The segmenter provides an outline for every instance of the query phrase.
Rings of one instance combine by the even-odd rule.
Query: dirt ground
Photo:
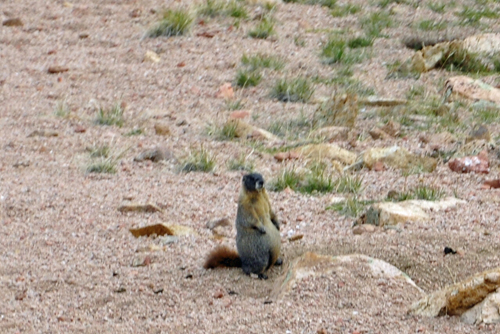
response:
[[[448,26],[436,34],[466,36],[483,32],[499,32],[498,21],[484,18],[480,25],[461,25],[456,14],[465,6],[488,6],[499,12],[496,2],[458,0],[441,15],[429,9],[430,1],[393,1],[383,9],[377,1],[348,1],[362,6],[360,12],[346,17],[334,18],[326,7],[278,2],[275,9],[276,33],[269,39],[252,39],[247,36],[263,6],[251,1],[246,5],[251,17],[236,27],[231,18],[196,19],[188,36],[144,38],[146,30],[157,21],[160,9],[195,6],[190,1],[104,0],[69,1],[1,0],[0,19],[21,18],[23,26],[0,26],[0,333],[497,333],[498,325],[466,326],[456,316],[431,319],[408,316],[405,311],[422,295],[406,286],[380,287],[361,274],[352,277],[334,276],[328,280],[312,279],[278,300],[270,298],[291,260],[307,251],[331,255],[360,253],[386,261],[408,274],[423,291],[430,292],[500,264],[499,214],[500,190],[481,190],[482,181],[499,177],[498,156],[490,154],[492,167],[489,175],[456,174],[442,161],[434,172],[406,175],[394,168],[379,172],[363,169],[355,173],[363,178],[362,199],[381,200],[391,190],[422,184],[437,186],[467,202],[453,210],[431,213],[431,220],[360,235],[352,234],[354,219],[326,209],[336,194],[310,195],[289,191],[268,193],[282,223],[284,267],[271,268],[267,282],[247,277],[238,269],[204,270],[203,261],[208,252],[221,243],[234,246],[235,227],[222,228],[225,238],[215,238],[206,222],[225,217],[234,222],[242,172],[228,170],[226,162],[242,154],[250,156],[267,181],[276,178],[283,166],[269,152],[244,140],[219,141],[207,133],[207,126],[221,126],[231,113],[225,100],[216,96],[222,84],[234,81],[243,54],[265,53],[284,57],[286,66],[279,72],[268,72],[257,88],[235,88],[234,101],[242,101],[243,109],[251,112],[250,123],[266,129],[274,122],[310,117],[318,105],[313,102],[336,89],[325,81],[336,76],[339,68],[322,63],[319,54],[331,31],[363,32],[358,20],[377,10],[392,11],[393,26],[384,30],[384,36],[375,40],[365,60],[352,66],[353,77],[380,96],[403,99],[413,86],[424,86],[429,94],[442,94],[444,80],[452,74],[444,70],[433,70],[415,79],[387,79],[388,64],[405,61],[415,51],[405,48],[400,39],[419,33],[413,23],[426,19],[443,20]],[[355,148],[346,142],[338,144],[354,152],[397,144],[417,154],[430,153],[430,148],[419,141],[420,131],[408,127],[404,137],[373,141],[367,131],[385,120],[369,107],[360,113],[356,127],[362,135]],[[269,97],[269,89],[277,78],[301,75],[318,79],[310,103],[283,103]],[[178,161],[200,146],[216,154],[217,164],[214,172],[178,173]],[[172,240],[133,237],[128,229],[159,223],[184,225],[195,231]],[[119,158],[116,174],[87,173],[90,146],[108,145]],[[123,127],[94,125],[96,109],[117,104],[125,106]],[[164,163],[133,161],[142,150],[163,146],[178,159]],[[163,212],[149,213],[121,213],[116,209],[126,201],[156,204]],[[169,125],[170,136],[156,135],[154,125],[159,122]],[[455,135],[463,139],[473,125],[465,121]],[[162,57],[158,63],[143,60],[148,49]],[[462,254],[443,257],[444,246],[460,250]],[[62,116],[54,113],[64,100],[70,113]],[[50,66],[62,66],[68,71],[52,74],[47,72]],[[303,233],[301,241],[288,242],[287,235]],[[500,128],[495,122],[488,127],[494,139]],[[498,84],[498,75],[484,78],[487,83]],[[143,133],[133,136],[125,135],[137,128]],[[134,265],[147,258],[145,267]],[[202,36],[213,32],[213,39]]]

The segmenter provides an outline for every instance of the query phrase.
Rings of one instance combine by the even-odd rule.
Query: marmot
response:
[[[242,186],[239,197],[236,221],[236,226],[237,234],[236,238],[237,252],[226,247],[219,247],[210,253],[204,265],[206,269],[218,267],[242,267],[245,274],[250,275],[251,273],[256,274],[262,279],[267,279],[267,276],[263,273],[273,265],[281,265],[283,260],[279,258],[281,246],[281,239],[279,231],[279,222],[274,212],[271,207],[269,199],[264,186],[264,180],[261,174],[255,173],[244,175],[242,182]]]

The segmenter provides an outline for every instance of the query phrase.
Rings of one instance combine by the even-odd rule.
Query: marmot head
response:
[[[264,184],[264,179],[261,174],[257,173],[251,173],[253,174],[248,174],[244,176],[242,181],[244,186],[247,191],[259,191],[263,188]]]

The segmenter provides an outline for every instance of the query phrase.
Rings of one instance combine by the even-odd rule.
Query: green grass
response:
[[[327,171],[327,167],[325,163],[319,162],[315,162],[310,168],[310,172],[300,186],[299,189],[300,192],[309,194],[316,193],[325,193],[332,192],[335,186],[334,181],[330,174]]]
[[[197,11],[197,12],[199,16],[208,17],[213,17],[211,18],[218,16],[223,15],[226,8],[226,1],[222,0],[207,0],[202,4],[201,4]]]
[[[227,122],[221,127],[217,128],[212,132],[215,136],[216,139],[222,141],[227,141],[232,140],[236,138],[237,124],[233,122]]]
[[[432,2],[428,3],[428,8],[433,11],[437,13],[441,14],[445,13],[446,5],[446,3],[444,2]]]
[[[335,182],[335,188],[336,192],[343,193],[347,193],[358,194],[361,192],[362,188],[362,178],[358,176],[342,175]]]
[[[435,201],[439,200],[445,196],[445,193],[443,189],[430,187],[424,185],[420,185],[415,188],[413,192],[414,192],[416,198],[418,199],[431,201]]]
[[[426,19],[419,21],[417,24],[417,28],[424,31],[441,30],[442,30],[446,29],[448,25],[446,22],[442,21],[437,21],[430,19]]]
[[[283,102],[301,102],[305,103],[308,102],[314,91],[312,85],[308,79],[303,77],[298,77],[291,79],[281,79],[276,82],[271,91],[270,96],[271,98],[275,98]]]
[[[352,49],[368,47],[373,45],[373,39],[369,37],[365,37],[361,36],[359,37],[353,38],[349,40],[348,39],[347,46]]]
[[[230,159],[227,164],[228,169],[231,170],[236,171],[240,171],[253,172],[255,168],[254,163],[253,161],[249,161],[247,157],[243,154],[236,159]]]
[[[260,54],[261,53],[250,56],[246,55],[242,55],[241,61],[242,65],[246,66],[251,70],[258,70],[264,68],[272,69],[277,71],[283,69],[285,63],[283,59],[279,57],[270,55]]]
[[[394,191],[388,194],[387,200],[391,201],[398,202],[415,199],[425,200],[432,201],[436,201],[441,199],[447,194],[441,188],[437,188],[431,187],[424,185],[419,185],[412,190],[399,193]]]
[[[499,108],[495,106],[490,106],[492,107],[487,107],[478,109],[474,111],[474,117],[483,123],[488,124],[498,123],[500,120],[500,110]]]
[[[362,8],[358,5],[352,4],[348,4],[341,6],[337,6],[333,8],[330,12],[330,14],[334,17],[342,17],[355,14],[359,12]]]
[[[319,5],[330,8],[334,8],[336,5],[337,0],[283,0],[283,2],[288,3],[297,3],[309,5]]]
[[[343,215],[351,217],[358,217],[364,210],[366,205],[372,202],[368,201],[364,201],[358,200],[356,196],[352,196],[347,198],[346,200],[342,202],[336,203],[326,208],[328,210],[333,210]]]
[[[97,112],[94,121],[95,124],[100,125],[110,126],[115,125],[119,127],[123,126],[124,122],[123,109],[118,103],[109,109],[100,108]]]
[[[236,78],[236,85],[243,88],[248,87],[252,87],[256,86],[261,82],[262,76],[258,71],[245,69],[240,69],[237,71]]]
[[[479,5],[476,7],[472,7],[464,6],[460,12],[455,13],[461,20],[461,24],[466,25],[474,25],[472,26],[478,25],[482,18],[495,19],[499,18],[500,14],[498,10],[493,10],[488,6],[483,5]]]
[[[365,32],[367,36],[374,38],[382,37],[382,33],[383,29],[391,27],[393,24],[392,18],[390,17],[389,13],[382,11],[374,12],[367,17],[361,20],[361,25]]]
[[[194,172],[209,172],[214,170],[216,164],[216,160],[214,156],[208,151],[203,148],[199,150],[192,150],[182,163],[180,167],[180,171],[185,173]]]
[[[100,173],[115,174],[117,171],[117,161],[113,159],[109,158],[101,158],[96,161],[92,161],[87,167],[86,172],[89,173]]]
[[[419,80],[421,73],[417,71],[413,70],[411,63],[408,61],[402,63],[398,60],[393,62],[386,65],[388,70],[387,77],[389,79],[412,79]]]
[[[54,114],[55,116],[63,118],[68,117],[71,111],[68,105],[65,100],[58,100],[54,109]]]
[[[321,57],[326,64],[343,64],[350,65],[361,62],[365,55],[357,50],[351,50],[354,48],[366,47],[372,45],[373,41],[372,37],[364,37],[354,38],[348,41],[343,38],[336,35],[331,35],[326,44],[322,48],[321,53]]]
[[[169,9],[164,12],[162,19],[147,32],[146,36],[152,38],[163,36],[165,37],[176,36],[184,35],[190,31],[192,25],[194,20],[194,16],[187,10],[183,9],[175,9],[173,10]]]
[[[242,100],[232,100],[228,99],[227,101],[226,99],[226,107],[227,109],[232,111],[237,110],[241,110],[244,106],[244,104]]]
[[[287,168],[281,171],[279,176],[270,182],[268,186],[269,190],[277,192],[281,191],[287,188],[294,190],[296,190],[304,179],[304,175],[291,168]]]
[[[269,37],[274,34],[274,20],[273,18],[269,16],[265,16],[254,28],[249,31],[248,35],[253,38],[260,39],[266,39]]]
[[[134,136],[143,134],[145,132],[140,128],[135,128],[133,129],[123,135],[128,137],[130,136]]]
[[[89,152],[91,158],[105,158],[109,157],[110,151],[110,147],[107,145],[102,145],[98,146],[94,146],[87,149]]]
[[[468,52],[465,50],[460,48],[452,51],[445,56],[435,67],[441,68],[445,68],[449,71],[456,71],[464,73],[482,73],[495,72],[489,66],[482,61],[480,57],[473,53]]]
[[[400,4],[405,4],[409,1],[405,0],[381,0],[378,2],[378,6],[382,8],[386,8],[389,5],[393,3]]]
[[[209,17],[214,18],[220,16],[229,16],[234,18],[243,19],[248,18],[248,12],[244,4],[238,1],[234,0],[229,2],[222,0],[206,0],[197,10],[198,15],[204,17]]]

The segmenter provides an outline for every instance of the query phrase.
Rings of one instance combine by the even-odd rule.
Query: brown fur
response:
[[[206,269],[211,269],[219,267],[241,267],[241,260],[237,252],[234,250],[224,246],[220,246],[213,250],[208,256],[205,262],[204,267]]]

